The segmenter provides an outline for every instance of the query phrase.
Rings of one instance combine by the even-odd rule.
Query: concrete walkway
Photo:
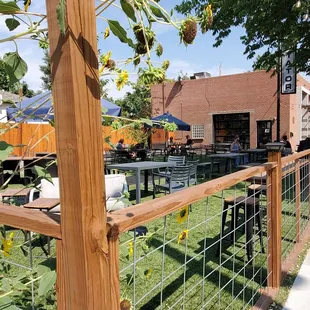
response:
[[[310,309],[310,302],[309,298],[310,294],[310,249],[307,255],[295,280],[291,289],[289,296],[285,305],[282,310],[303,310]]]

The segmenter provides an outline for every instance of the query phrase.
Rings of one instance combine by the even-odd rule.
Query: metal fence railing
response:
[[[299,242],[300,238],[304,231],[306,226],[309,222],[310,217],[309,208],[310,197],[309,194],[309,155],[307,155],[289,162],[286,160],[282,167],[282,222],[281,226],[282,240],[282,259],[286,258],[296,243]]]
[[[267,208],[271,207],[266,198],[267,189],[266,184],[266,172],[257,174],[255,178],[246,179],[193,203],[184,205],[167,215],[155,219],[141,226],[123,233],[120,237],[120,262],[121,300],[128,300],[134,309],[246,309],[254,305],[260,296],[260,290],[267,286],[268,272],[267,264],[268,258]]]

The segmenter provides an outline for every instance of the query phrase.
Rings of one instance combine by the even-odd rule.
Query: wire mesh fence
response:
[[[309,192],[309,159],[307,155],[301,158],[283,165],[282,170],[282,222],[281,226],[282,236],[282,259],[285,259],[293,248],[297,241],[298,243],[305,228],[309,221],[310,216],[309,209],[309,203],[310,199]]]
[[[54,285],[56,280],[56,252],[55,241],[46,236],[4,225],[0,225],[1,237],[1,243],[0,266],[1,273],[0,282],[0,309],[42,309],[51,310],[56,308],[56,298],[54,289]]]
[[[258,186],[251,187],[251,182],[242,182],[190,205],[185,206],[179,210],[154,221],[144,226],[122,234],[120,240],[120,259],[121,299],[130,301],[134,309],[247,309],[255,304],[260,295],[260,289],[266,286],[268,274],[267,269],[267,209],[266,190]],[[263,175],[257,177],[256,185],[262,185]]]

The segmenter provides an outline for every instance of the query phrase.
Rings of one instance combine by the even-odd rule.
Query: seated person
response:
[[[124,139],[120,139],[118,143],[116,144],[115,148],[120,151],[123,150],[125,150],[124,143]]]
[[[233,142],[232,143],[230,147],[231,154],[232,153],[237,153],[241,152],[242,148],[240,142],[239,137],[240,136],[236,135]],[[237,157],[235,160],[235,164],[237,168],[240,164],[240,157]],[[247,156],[245,156],[243,157],[244,161],[244,164],[248,163],[248,159]]]
[[[131,151],[136,153],[136,157],[141,159],[143,161],[145,160],[147,156],[147,152],[144,146],[144,145],[143,141],[142,143],[138,143],[134,146],[132,147]]]
[[[174,141],[173,142],[173,137],[170,137],[167,143],[168,153],[170,153],[172,155],[175,153],[176,149],[176,145]]]
[[[187,139],[185,146],[187,148],[191,148],[193,144],[193,140],[191,139],[189,135],[186,135],[186,139]]]
[[[242,150],[241,145],[239,140],[239,136],[237,135],[236,135],[233,142],[232,143],[230,147],[230,151],[235,153],[239,153]]]
[[[282,140],[283,144],[284,142],[284,147],[287,148],[291,149],[292,148],[290,142],[289,143],[287,135],[283,135]]]
[[[118,154],[125,157],[129,159],[135,159],[136,157],[136,153],[131,151],[129,153],[129,151],[125,149],[124,143],[124,139],[120,139],[118,143],[117,143],[115,147],[118,152]]]

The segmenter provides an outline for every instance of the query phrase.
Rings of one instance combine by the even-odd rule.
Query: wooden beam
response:
[[[280,287],[281,277],[281,243],[282,239],[281,234],[282,203],[282,176],[281,157],[281,153],[277,152],[269,152],[268,157],[268,161],[273,162],[277,162],[278,166],[272,170],[271,174],[268,176],[267,185],[271,184],[271,193],[269,192],[267,193],[271,195],[270,200],[268,221],[270,221],[269,225],[268,238],[270,241],[268,248],[270,257],[268,268],[268,274],[270,273],[269,281],[268,286],[275,288]]]
[[[64,276],[64,272],[63,267],[64,269],[63,252],[63,247],[62,240],[57,239],[59,240],[56,240],[56,267],[57,277],[56,286],[55,291],[56,289],[57,303],[57,310],[64,310],[66,309],[65,300],[65,287]]]
[[[284,166],[289,163],[294,163],[295,160],[299,159],[308,155],[310,155],[310,150],[306,150],[298,153],[291,154],[293,155],[286,156],[281,159],[282,165],[283,166]]]
[[[113,236],[109,238],[109,256],[110,268],[111,290],[111,302],[110,309],[119,309],[120,305],[120,277],[119,256],[120,255],[119,248],[119,237],[117,236]]]
[[[60,189],[61,214],[62,220],[61,226],[63,251],[64,295],[66,309],[86,310],[110,309],[110,289],[107,233],[106,232],[106,219],[103,164],[103,147],[101,130],[101,112],[98,65],[97,40],[95,10],[95,2],[84,0],[66,0],[66,35],[61,35],[57,21],[56,10],[59,0],[47,0],[48,31],[51,55],[52,87],[56,129],[56,143]]]
[[[153,200],[149,201],[121,210],[112,212],[108,217],[108,222],[111,227],[110,230],[110,235],[115,235],[159,218],[171,213],[185,206],[206,198],[223,190],[248,179],[256,175],[260,175],[277,166],[275,163],[268,163],[263,165],[253,167],[219,178],[213,180],[199,185],[182,190],[182,195],[179,193],[175,193]]]
[[[20,229],[26,230],[61,239],[60,220],[60,216],[54,215],[39,211],[35,210],[30,210],[19,207],[2,204],[0,202],[0,224],[4,224],[10,226]]]

